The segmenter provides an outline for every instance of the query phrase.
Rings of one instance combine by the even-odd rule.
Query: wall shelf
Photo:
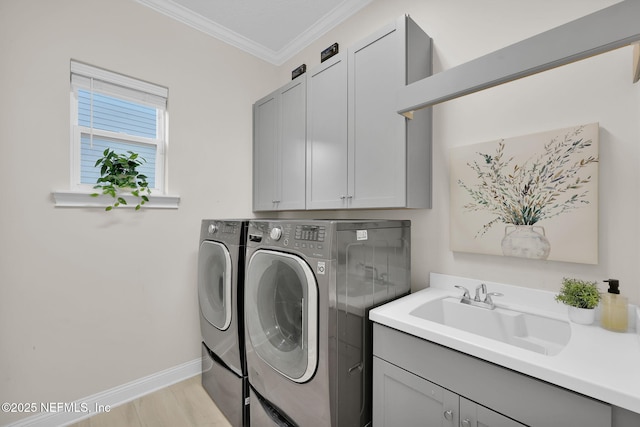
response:
[[[626,0],[616,4],[468,62],[436,74],[406,86],[398,91],[398,113],[411,118],[413,111],[450,100],[492,87],[629,45],[640,41],[640,26],[637,21],[640,16],[640,0]],[[637,56],[634,62],[634,76],[639,74]]]

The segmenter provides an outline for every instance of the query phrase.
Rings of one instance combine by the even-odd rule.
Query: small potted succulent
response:
[[[588,325],[594,322],[595,316],[595,309],[598,305],[601,299],[601,295],[597,287],[597,282],[592,282],[571,278],[563,278],[562,285],[559,294],[556,295],[555,300],[563,303],[567,305],[570,320],[576,323]]]
[[[95,167],[100,166],[100,175],[94,188],[101,189],[102,193],[94,193],[90,195],[97,198],[100,194],[109,195],[114,199],[113,203],[105,208],[106,212],[121,205],[128,205],[123,195],[130,194],[139,200],[134,210],[138,210],[149,200],[148,196],[151,192],[148,186],[147,177],[138,171],[138,167],[144,164],[147,161],[136,153],[127,150],[127,154],[119,154],[108,148],[103,151],[103,156],[96,161]]]

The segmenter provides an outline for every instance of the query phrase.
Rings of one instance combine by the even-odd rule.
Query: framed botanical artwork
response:
[[[598,263],[598,147],[599,125],[594,123],[568,128],[454,148],[451,151],[451,223],[450,238],[451,250],[456,251],[593,264]]]

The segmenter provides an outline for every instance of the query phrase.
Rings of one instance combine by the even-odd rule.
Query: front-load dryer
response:
[[[231,424],[235,427],[248,426],[248,388],[244,340],[243,293],[247,220],[203,220],[201,224],[200,245],[198,255],[198,294],[202,342],[202,385]]]
[[[372,327],[367,315],[371,308],[407,294],[410,290],[410,221],[251,220],[248,227],[245,281],[245,324],[248,379],[250,384],[250,418],[253,427],[275,426],[360,427],[371,424],[372,362]]]

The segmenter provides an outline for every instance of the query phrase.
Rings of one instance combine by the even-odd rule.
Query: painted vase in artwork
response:
[[[517,257],[546,260],[550,252],[550,242],[546,237],[544,227],[531,225],[507,225],[505,228],[505,234],[502,240],[501,245],[503,255]]]

